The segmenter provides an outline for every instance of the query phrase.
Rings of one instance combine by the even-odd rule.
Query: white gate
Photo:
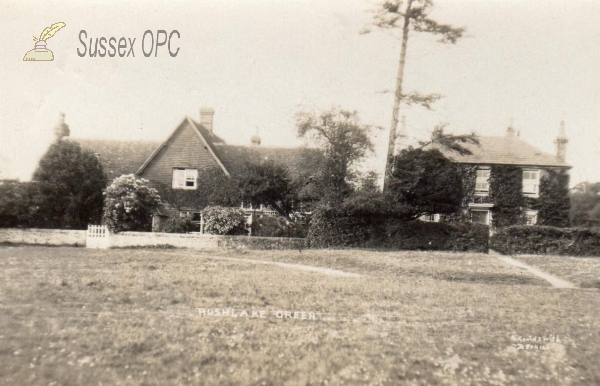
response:
[[[86,237],[86,248],[94,248],[105,249],[109,248],[109,238],[110,234],[108,228],[104,225],[88,225]]]

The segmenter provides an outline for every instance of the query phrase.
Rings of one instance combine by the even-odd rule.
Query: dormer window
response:
[[[539,170],[523,170],[523,193],[528,196],[532,196],[537,197],[539,193]]]
[[[478,167],[476,174],[476,184],[475,191],[476,195],[485,196],[489,195],[489,187],[490,167]]]
[[[173,171],[172,187],[175,189],[180,189],[193,190],[197,189],[197,184],[198,170],[196,169],[178,168],[174,168]]]

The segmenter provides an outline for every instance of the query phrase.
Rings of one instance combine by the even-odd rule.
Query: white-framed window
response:
[[[490,211],[485,209],[471,209],[471,218],[473,223],[477,223],[487,225],[491,224],[490,223]]]
[[[527,170],[523,170],[523,193],[530,196],[537,196],[539,193],[539,180],[540,174],[539,170],[529,170],[525,169]]]
[[[536,225],[537,223],[538,210],[526,210],[525,213],[526,225]]]
[[[422,215],[420,218],[421,221],[432,222],[439,222],[440,220],[440,215],[438,214],[430,214],[428,215]]]
[[[179,212],[180,216],[180,218],[189,217],[192,223],[199,223],[201,220],[200,212],[189,211],[185,210],[187,211],[181,211]]]
[[[177,168],[173,168],[173,172],[172,187],[175,189],[182,189],[193,190],[197,189],[197,183],[198,171],[197,169]]]
[[[478,195],[489,195],[489,187],[490,167],[478,167],[476,173],[476,182],[475,193]]]

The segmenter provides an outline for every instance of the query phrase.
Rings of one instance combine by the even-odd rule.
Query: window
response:
[[[200,212],[184,211],[180,211],[180,218],[183,218],[187,216],[190,217],[190,221],[194,223],[199,223],[201,220]]]
[[[523,191],[526,195],[530,195],[537,196],[539,191],[539,170],[523,170]]]
[[[173,174],[172,187],[175,189],[182,189],[193,190],[197,189],[197,181],[198,173],[197,169],[173,168]]]
[[[440,215],[438,214],[430,214],[428,215],[422,215],[420,218],[421,221],[432,222],[439,222],[440,220]]]
[[[472,209],[471,212],[472,222],[487,225],[489,225],[489,210],[478,210]]]
[[[525,213],[526,225],[534,225],[537,223],[537,219],[538,211],[536,210],[526,210]]]
[[[475,190],[476,194],[481,195],[487,195],[489,192],[489,185],[490,167],[481,167],[477,169],[476,182],[476,186]]]

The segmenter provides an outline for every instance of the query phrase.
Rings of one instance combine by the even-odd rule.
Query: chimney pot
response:
[[[516,137],[517,135],[517,133],[514,127],[513,126],[513,121],[511,117],[511,121],[509,126],[507,129],[507,137]]]
[[[61,112],[59,122],[55,127],[55,129],[54,129],[57,140],[61,140],[63,137],[67,137],[70,135],[70,131],[69,127],[65,122],[65,114]]]

